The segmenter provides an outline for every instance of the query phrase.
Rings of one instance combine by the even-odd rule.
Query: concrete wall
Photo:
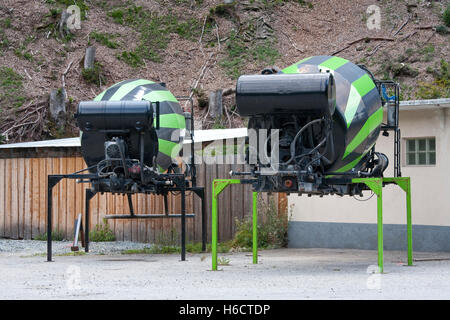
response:
[[[413,244],[415,250],[430,251],[450,251],[450,112],[448,108],[429,108],[425,110],[416,110],[400,111],[400,125],[402,137],[401,156],[402,176],[411,176],[412,200]],[[330,196],[322,198],[292,195],[288,197],[289,205],[294,205],[289,228],[289,247],[318,247],[376,249],[376,196],[365,202],[358,201],[351,197]],[[383,213],[385,236],[385,249],[406,249],[406,213],[405,194],[398,186],[390,185],[383,188]],[[428,166],[406,166],[405,155],[405,138],[418,138],[421,137],[436,137],[436,165]],[[393,132],[388,138],[380,135],[375,150],[385,153],[391,162],[384,176],[393,176]],[[367,190],[363,200],[372,194]]]

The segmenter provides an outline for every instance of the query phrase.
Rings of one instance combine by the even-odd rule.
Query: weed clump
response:
[[[112,49],[116,49],[119,47],[119,43],[118,43],[111,39],[117,37],[117,35],[107,33],[103,33],[91,32],[89,36],[97,42],[107,47]]]
[[[89,236],[90,241],[97,242],[115,241],[115,236],[113,232],[106,221],[106,219],[103,219],[103,223],[101,224],[97,224],[94,229],[94,230],[90,231]]]
[[[106,83],[106,78],[103,66],[100,62],[95,62],[93,68],[83,69],[82,72],[82,76],[84,80],[88,83],[95,84],[100,87],[102,83]]]

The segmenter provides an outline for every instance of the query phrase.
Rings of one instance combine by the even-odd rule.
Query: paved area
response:
[[[178,254],[162,255],[123,255],[116,252],[109,254],[90,254],[78,256],[54,256],[54,262],[47,263],[43,255],[29,255],[30,251],[0,252],[0,299],[284,299],[450,299],[450,253],[415,253],[415,266],[405,267],[406,252],[385,252],[385,274],[376,274],[377,251],[330,249],[281,249],[261,251],[259,264],[253,266],[250,253],[241,252],[219,255],[230,264],[219,267],[221,271],[211,272],[211,254],[188,254],[186,262],[180,262]]]

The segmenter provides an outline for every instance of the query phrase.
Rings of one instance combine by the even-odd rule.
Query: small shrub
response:
[[[89,240],[93,242],[98,242],[115,241],[115,236],[113,232],[106,221],[106,219],[103,219],[103,223],[101,224],[97,224],[94,229],[94,230],[90,231],[89,236]]]
[[[285,247],[287,244],[287,234],[288,220],[286,216],[279,216],[277,210],[274,200],[270,199],[268,205],[264,207],[260,218],[258,218],[258,248],[276,248]],[[241,221],[237,220],[236,225],[237,230],[232,243],[233,248],[251,248],[253,244],[253,225],[252,220],[250,217]]]
[[[440,25],[436,27],[436,32],[442,35],[445,35],[449,33],[449,32],[448,28],[444,25]]]

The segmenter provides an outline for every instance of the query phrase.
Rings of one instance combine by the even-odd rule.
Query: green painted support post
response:
[[[383,216],[382,205],[383,207],[382,200],[382,188],[381,186],[379,194],[377,194],[377,218],[378,240],[378,260],[379,272],[383,274],[384,268],[384,263],[383,259],[384,255],[384,251],[383,230]]]
[[[217,247],[218,229],[217,208],[217,196],[215,188],[215,181],[213,181],[212,194],[212,234],[211,232],[212,240],[212,245],[211,249],[212,253],[212,269],[213,271],[217,271]]]
[[[258,208],[257,198],[258,194],[257,192],[253,192],[253,243],[253,264],[257,264],[258,262],[258,237],[257,232],[258,234],[258,227],[257,229],[258,223],[258,213],[257,206]]]
[[[228,185],[233,184],[240,184],[240,179],[214,179],[212,187],[212,243],[211,247],[212,257],[212,270],[217,272],[217,256],[218,234],[218,217],[217,200],[218,196]]]
[[[407,206],[407,232],[408,252],[408,266],[412,266],[413,265],[413,261],[412,250],[413,252],[412,245],[412,227],[411,206],[411,193],[410,180],[408,177],[407,184],[406,198]]]
[[[407,254],[408,266],[413,266],[412,233],[411,203],[411,192],[410,177],[387,177],[385,178],[362,178],[352,179],[352,183],[365,183],[377,196],[377,220],[378,242],[378,264],[381,272],[384,272],[383,261],[383,224],[382,201],[382,193],[383,183],[394,183],[404,190],[406,194],[407,224],[407,244],[408,242]]]
[[[383,178],[383,182],[396,183],[406,194],[406,200],[407,218],[406,216],[407,224],[407,256],[408,266],[413,266],[413,259],[412,236],[412,228],[411,205],[411,186],[410,177],[387,177]]]
[[[382,202],[382,198],[383,178],[357,178],[352,180],[353,183],[363,183],[367,185],[377,196],[377,223],[378,245],[378,265],[380,273],[383,273],[384,269],[384,261],[383,257],[384,253],[383,232],[383,225]]]

